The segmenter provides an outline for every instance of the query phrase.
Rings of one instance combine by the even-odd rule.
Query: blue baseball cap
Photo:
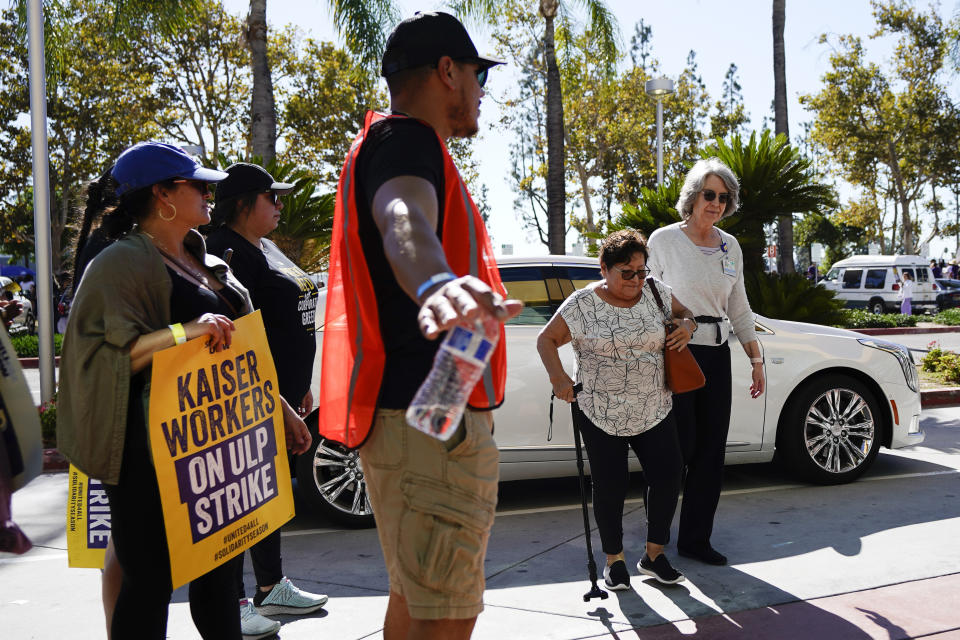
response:
[[[191,179],[215,183],[223,180],[228,177],[227,173],[202,167],[197,161],[180,148],[172,145],[149,141],[137,144],[125,150],[118,158],[111,172],[118,185],[115,192],[117,196],[173,178]]]

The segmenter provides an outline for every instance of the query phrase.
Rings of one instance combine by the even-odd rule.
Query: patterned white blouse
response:
[[[654,427],[666,417],[672,408],[672,393],[666,388],[664,372],[665,318],[645,281],[639,302],[628,308],[617,307],[602,300],[595,290],[602,285],[601,280],[575,292],[563,302],[558,312],[567,324],[578,363],[577,381],[584,384],[577,396],[579,407],[590,420],[603,431],[614,436],[634,436]],[[665,307],[669,312],[672,298],[670,287],[655,279]]]

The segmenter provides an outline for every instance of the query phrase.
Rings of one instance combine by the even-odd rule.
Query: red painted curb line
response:
[[[39,358],[33,357],[29,357],[27,358],[19,358],[19,362],[22,368],[27,368],[34,369],[39,367]],[[54,360],[55,360],[55,365],[58,366],[60,362],[60,356],[56,356]]]
[[[954,326],[945,326],[943,327],[899,327],[852,329],[854,331],[867,335],[883,335],[900,334],[915,335],[935,333],[955,333],[960,332],[960,327]]]
[[[960,404],[960,388],[941,388],[921,391],[921,408],[955,405]]]

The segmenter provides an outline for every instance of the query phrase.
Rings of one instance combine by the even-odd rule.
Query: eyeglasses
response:
[[[174,179],[173,184],[184,184],[194,188],[202,195],[207,196],[212,194],[210,183],[203,181],[187,179]]]
[[[702,193],[704,200],[708,202],[712,202],[715,198],[719,197],[719,203],[725,205],[729,202],[731,198],[731,194],[726,192],[720,193],[719,194],[713,190],[709,189],[704,189],[701,193]]]
[[[487,80],[489,68],[484,68],[476,70],[476,75],[479,86],[482,88],[485,84]]]
[[[627,280],[631,280],[638,276],[642,279],[645,279],[651,271],[650,269],[644,268],[637,270],[627,270],[614,266],[612,268],[620,273],[622,279]]]
[[[269,191],[262,192],[267,195],[273,206],[277,206],[280,201],[280,194],[271,190],[267,190]]]

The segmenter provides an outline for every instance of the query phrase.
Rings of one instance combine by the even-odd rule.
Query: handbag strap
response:
[[[669,317],[659,292],[655,284],[653,277],[647,277],[646,280],[647,284],[649,285],[654,298],[663,315],[665,319]]]

